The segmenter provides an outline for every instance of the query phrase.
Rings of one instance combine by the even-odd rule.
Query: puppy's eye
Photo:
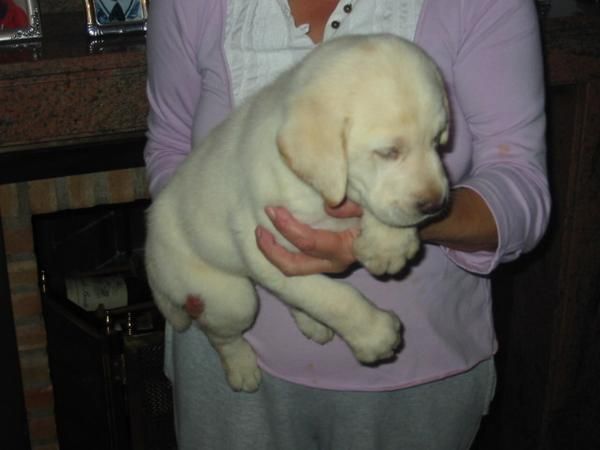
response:
[[[401,153],[400,149],[397,147],[385,147],[387,148],[383,148],[375,150],[374,149],[374,153],[381,158],[387,160],[396,160],[400,157]]]

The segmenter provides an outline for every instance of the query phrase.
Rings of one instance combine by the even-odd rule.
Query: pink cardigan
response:
[[[263,370],[286,380],[320,388],[352,390],[390,390],[435,380],[464,371],[495,354],[496,342],[492,321],[489,274],[501,262],[511,261],[536,245],[546,229],[550,206],[545,164],[545,137],[544,90],[539,30],[533,1],[524,0],[425,0],[414,40],[436,60],[447,82],[452,112],[452,138],[444,160],[452,185],[472,188],[484,198],[493,213],[500,234],[497,252],[465,253],[427,244],[423,257],[403,279],[378,280],[360,268],[345,279],[381,307],[396,311],[405,324],[405,346],[394,361],[371,368],[358,364],[345,344],[337,338],[323,347],[302,337],[284,305],[260,288],[261,310],[255,325],[246,335],[256,350]],[[152,3],[148,36],[149,96],[150,106],[148,141],[145,153],[151,192],[155,196],[189,152],[192,138],[201,138],[230,113],[232,104],[228,67],[223,50],[223,32],[227,0],[163,0]],[[166,373],[190,369],[189,360],[184,369],[178,356],[185,352],[186,358],[202,358],[200,347],[206,347],[195,328],[179,335],[167,329]],[[192,133],[194,117],[199,125]]]

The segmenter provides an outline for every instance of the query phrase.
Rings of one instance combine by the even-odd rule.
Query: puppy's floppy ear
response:
[[[320,98],[298,96],[290,101],[281,127],[277,137],[277,143],[279,151],[286,163],[295,174],[318,191],[329,206],[335,206],[342,202],[345,197],[348,171],[345,144],[345,127],[347,122],[339,112],[328,106]]]

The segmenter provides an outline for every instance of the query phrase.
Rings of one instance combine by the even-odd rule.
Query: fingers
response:
[[[268,207],[266,211],[277,230],[290,242],[303,253],[318,258],[343,260],[352,258],[351,246],[354,239],[358,234],[358,230],[353,228],[338,232],[313,228],[299,221],[295,218],[284,208]]]
[[[326,213],[333,217],[340,218],[361,217],[363,212],[362,208],[359,204],[347,199],[339,205],[335,207],[325,206]]]
[[[319,229],[315,229],[299,221],[295,218],[284,208],[269,207],[266,211],[278,231],[290,242],[304,254],[318,258],[343,262],[347,265],[353,262],[352,250],[352,241],[358,236],[358,229],[351,228],[340,232]]]
[[[358,233],[358,229],[350,229],[339,232],[315,229],[298,221],[284,208],[268,207],[266,211],[278,231],[301,252],[299,253],[291,252],[277,243],[273,235],[261,227],[257,227],[257,244],[267,259],[288,276],[321,273],[337,273],[346,270],[355,260],[352,250],[352,244]]]
[[[329,272],[332,272],[332,263],[328,260],[314,257],[303,253],[295,252],[291,252],[277,243],[273,235],[267,230],[260,226],[256,230],[256,240],[259,248],[267,259],[283,273],[287,276],[295,276]]]
[[[278,231],[290,242],[304,253],[319,256],[313,254],[316,245],[315,238],[315,234],[313,229],[307,225],[295,219],[285,208],[273,207],[267,207],[265,211]]]

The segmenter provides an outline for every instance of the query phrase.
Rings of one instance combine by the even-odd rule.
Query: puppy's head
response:
[[[323,45],[300,65],[288,101],[287,112],[278,136],[279,150],[289,166],[298,176],[317,189],[330,205],[338,204],[347,196],[369,210],[384,223],[393,226],[412,226],[443,209],[448,193],[448,184],[437,149],[448,141],[448,104],[441,76],[430,58],[413,44],[389,35],[374,36],[342,38]]]

